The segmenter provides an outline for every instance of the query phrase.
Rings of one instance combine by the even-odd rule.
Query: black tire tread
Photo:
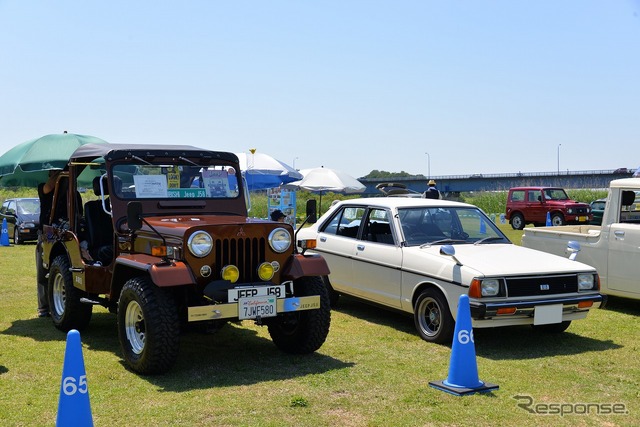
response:
[[[84,292],[74,287],[72,275],[68,258],[64,255],[58,255],[53,261],[50,268],[48,288],[48,298],[51,316],[53,322],[56,328],[65,332],[75,329],[81,331],[87,327],[90,322],[92,315],[93,305],[83,303],[79,300],[84,296]],[[55,278],[58,273],[62,274],[65,290],[65,306],[62,314],[57,313],[53,301],[53,287]]]
[[[166,372],[171,368],[177,359],[179,347],[180,324],[176,306],[174,300],[168,293],[154,285],[148,277],[136,277],[126,282],[121,292],[118,310],[118,330],[121,347],[125,360],[130,367],[135,371],[142,374],[157,374]],[[142,354],[138,355],[132,352],[129,345],[124,326],[124,318],[127,304],[134,298],[142,308],[146,330],[145,347]]]
[[[331,314],[329,296],[325,285],[320,277],[301,277],[294,282],[294,289],[296,296],[304,296],[319,295],[321,302],[319,309],[282,314],[268,322],[268,330],[275,345],[284,352],[292,354],[309,354],[319,349],[325,341],[329,331]],[[285,322],[295,322],[295,327],[291,329]]]

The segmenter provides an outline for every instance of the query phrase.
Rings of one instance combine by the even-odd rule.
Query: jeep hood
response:
[[[272,224],[274,229],[278,224],[266,220],[230,215],[183,215],[169,217],[165,216],[159,217],[145,217],[146,221],[161,234],[171,236],[181,237],[190,229],[194,228],[199,229],[207,229],[213,227],[219,227],[230,226],[235,228],[261,224]],[[143,225],[143,229],[150,231],[147,225]]]

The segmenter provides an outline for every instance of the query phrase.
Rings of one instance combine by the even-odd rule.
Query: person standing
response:
[[[38,306],[37,313],[38,317],[48,317],[50,313],[47,291],[48,284],[46,277],[46,272],[42,265],[42,242],[43,226],[49,222],[51,212],[53,205],[53,199],[55,186],[60,170],[50,170],[47,182],[38,185],[38,195],[40,202],[40,211],[38,237],[35,252],[37,275],[37,296]]]
[[[433,180],[429,180],[427,189],[424,193],[423,196],[424,198],[433,199],[440,199],[441,197],[439,190],[436,188],[436,184],[435,180],[431,179]]]

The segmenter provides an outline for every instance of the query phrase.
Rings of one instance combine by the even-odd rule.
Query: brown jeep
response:
[[[142,374],[160,373],[169,369],[177,359],[181,329],[190,323],[216,328],[231,320],[251,320],[266,326],[275,345],[285,352],[301,354],[314,352],[324,343],[330,327],[329,298],[321,277],[330,273],[326,263],[320,256],[297,253],[292,226],[287,224],[251,218],[247,214],[247,196],[237,157],[231,153],[210,151],[188,146],[88,144],[77,149],[57,181],[53,206],[64,206],[64,212],[55,207],[43,229],[42,261],[48,275],[48,295],[53,323],[59,330],[83,329],[90,323],[93,305],[102,305],[117,315],[117,326],[124,359],[131,369]],[[79,174],[84,177],[93,174],[96,199],[82,204],[76,194]]]

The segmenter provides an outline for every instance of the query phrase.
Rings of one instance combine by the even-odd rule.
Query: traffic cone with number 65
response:
[[[442,381],[433,381],[429,383],[432,387],[458,396],[480,392],[489,392],[498,389],[498,385],[483,382],[479,380],[476,359],[474,339],[470,311],[469,296],[464,294],[459,297],[459,301],[450,362],[449,373],[447,379]]]
[[[77,427],[93,426],[86,375],[81,345],[80,334],[77,330],[70,330],[67,335],[67,339],[61,384],[56,427],[72,426]]]

